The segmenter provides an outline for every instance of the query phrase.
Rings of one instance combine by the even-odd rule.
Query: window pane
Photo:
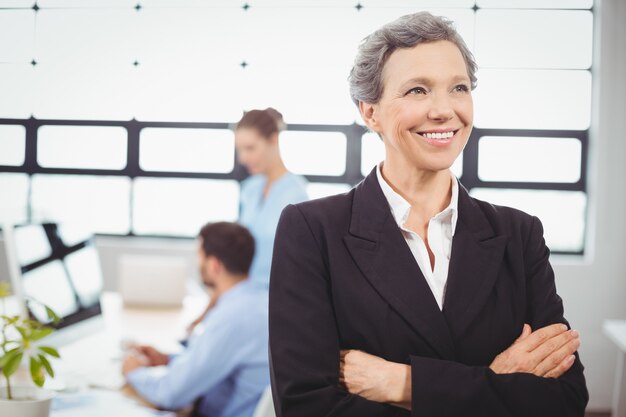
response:
[[[127,130],[121,127],[105,126],[51,126],[40,126],[38,133],[38,162],[42,167],[61,168],[94,169],[122,169],[126,166],[127,158]]]
[[[47,221],[63,223],[76,223],[78,227],[82,227],[102,233],[125,234],[129,233],[129,222],[130,214],[129,209],[130,179],[123,177],[72,175],[46,175],[41,174],[32,176],[32,203],[33,221]]]
[[[477,6],[481,8],[506,8],[521,9],[526,8],[539,9],[543,8],[550,9],[556,9],[560,8],[571,9],[590,9],[593,5],[593,0],[477,0]]]
[[[351,9],[356,12],[355,8],[356,2],[352,0],[298,0],[297,7],[319,7],[346,8]],[[427,7],[464,7],[471,8],[474,4],[474,0],[419,0],[420,9]],[[369,8],[393,7],[406,6],[406,0],[370,0],[361,3],[364,7],[361,12]],[[254,7],[293,7],[294,3],[293,0],[258,0],[254,2]]]
[[[100,8],[109,7],[134,7],[137,3],[133,0],[37,0],[37,4],[42,7],[68,7],[79,8],[96,7]],[[143,5],[143,0],[141,4]]]
[[[32,65],[28,64],[0,64],[0,89],[2,96],[0,100],[0,118],[29,118],[32,113],[32,96],[34,69]]]
[[[478,86],[474,93],[475,111],[475,125],[483,128],[528,129],[553,129],[586,130],[590,124],[591,92],[591,75],[589,71],[573,70],[487,70],[479,70],[478,79]]]
[[[140,150],[139,163],[142,169],[148,171],[195,172],[206,172],[227,173],[231,172],[234,166],[234,135],[231,130],[201,129],[150,128],[141,130],[140,139]]]
[[[209,3],[205,0],[142,0],[141,5],[147,9],[150,9],[154,7],[193,7],[197,8],[201,7],[208,8],[235,8],[241,11],[241,5],[235,3],[231,0],[211,0]]]
[[[204,7],[180,8],[179,2],[173,2],[167,10],[151,8],[149,4],[138,13],[136,22],[138,59],[137,74],[137,104],[135,110],[137,118],[142,120],[195,121],[237,121],[245,108],[245,101],[249,94],[244,85],[247,70],[239,65],[244,61],[251,62],[244,52],[244,47],[251,37],[264,37],[258,33],[251,34],[247,28],[250,16],[241,9],[241,5],[231,3],[231,7]],[[227,42],[223,36],[228,33]],[[235,25],[238,29],[232,30]]]
[[[249,65],[243,73],[246,93],[243,97],[246,107],[253,108],[275,107],[282,112],[287,123],[309,123],[350,124],[354,117],[353,107],[349,95],[346,80],[359,39],[353,39],[353,30],[345,31],[345,22],[352,21],[356,25],[357,11],[351,7],[335,7],[331,10],[324,7],[282,7],[279,14],[276,7],[268,6],[251,7],[245,22],[248,42],[243,46],[242,51]],[[268,48],[267,45],[282,45],[278,48]],[[324,29],[320,30],[321,21]]]
[[[29,179],[28,175],[19,173],[0,173],[0,196],[6,196],[0,199],[0,224],[7,223],[12,223],[17,224],[28,222],[27,211],[27,206],[29,183]],[[5,197],[10,195],[10,199]]]
[[[478,174],[481,180],[486,181],[544,182],[574,183],[580,179],[581,163],[581,143],[578,139],[570,138],[524,137],[487,137],[480,138],[479,145],[479,155]]]
[[[482,68],[538,68],[585,69],[590,67],[592,62],[593,17],[590,11],[555,10],[479,10],[476,16],[476,60]],[[558,22],[558,30],[555,30],[555,22]]]
[[[25,158],[25,128],[20,125],[0,125],[0,165],[13,166],[19,166],[23,165]]]
[[[332,183],[308,183],[307,188],[307,193],[310,199],[320,198],[342,193],[349,191],[352,187],[348,184]]]
[[[2,2],[2,6],[8,8],[12,7],[19,8],[29,8],[33,6],[33,0],[3,0]]]
[[[136,58],[133,23],[137,20],[138,13],[129,2],[126,8],[114,7],[105,7],[96,9],[74,8],[48,8],[44,6],[38,11],[36,24],[37,34],[37,60],[43,63],[62,63],[68,68],[76,64],[86,64],[95,67],[105,62],[120,65],[127,64],[129,67]],[[68,77],[67,81],[74,81]]]
[[[495,204],[508,206],[516,208],[538,217],[543,222],[545,241],[552,251],[574,252],[583,250],[584,238],[586,201],[586,195],[582,192],[539,190],[520,190],[475,188],[470,191],[472,196]]]
[[[196,236],[202,226],[209,221],[235,221],[238,216],[239,194],[239,185],[236,181],[230,180],[178,179],[137,178],[134,183],[133,216],[133,231],[137,234],[186,236]]]
[[[26,63],[31,61],[34,57],[35,10],[30,9],[28,10],[0,10],[0,62],[21,63]],[[4,7],[4,1],[1,5]]]
[[[364,176],[368,175],[377,164],[385,158],[385,152],[384,143],[376,133],[369,132],[364,134],[361,139],[361,172]]]
[[[224,62],[218,62],[214,65],[205,64],[185,65],[178,61],[159,63],[141,63],[136,69],[136,84],[132,87],[136,94],[136,103],[132,111],[138,120],[157,120],[191,122],[218,121],[234,122],[240,118],[244,109],[244,101],[248,92],[244,89],[239,66],[241,60],[233,62],[228,59]],[[230,67],[224,68],[225,63]]]
[[[96,64],[89,61],[70,64],[62,61],[54,62],[40,62],[34,69],[33,84],[27,87],[32,96],[32,106],[28,110],[38,118],[43,119],[120,120],[129,120],[136,115],[134,111],[136,99],[136,79],[137,69],[131,63],[123,64],[116,62],[103,61]]]
[[[287,169],[295,173],[305,175],[341,175],[345,172],[346,154],[346,137],[343,133],[337,132],[316,132],[286,131],[281,133],[280,138],[280,145],[281,153]]]

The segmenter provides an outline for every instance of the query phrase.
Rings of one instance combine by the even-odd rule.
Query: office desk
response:
[[[604,333],[614,342],[619,349],[613,396],[612,409],[612,417],[626,417],[626,320],[606,320],[603,326]]]
[[[107,417],[118,416],[131,417],[174,416],[175,413],[162,412],[151,408],[133,393],[129,386],[122,389],[112,385],[106,389],[108,382],[104,380],[102,386],[97,387],[84,376],[102,373],[103,380],[110,376],[120,376],[123,353],[120,347],[123,342],[131,342],[154,345],[159,349],[170,353],[181,348],[177,341],[184,337],[186,326],[202,312],[208,301],[207,297],[199,295],[189,296],[185,298],[182,308],[147,308],[125,307],[117,293],[105,293],[101,299],[103,324],[98,331],[60,348],[61,359],[54,361],[53,365],[57,374],[56,378],[47,382],[46,387],[61,391],[53,403],[52,417]],[[18,384],[28,379],[26,374],[19,378]]]

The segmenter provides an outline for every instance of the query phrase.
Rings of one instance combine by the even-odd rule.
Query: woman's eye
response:
[[[422,87],[416,87],[411,89],[406,93],[407,95],[412,94],[426,94],[426,90]]]
[[[454,89],[455,92],[469,92],[470,90],[468,86],[464,84],[462,84],[455,86]]]

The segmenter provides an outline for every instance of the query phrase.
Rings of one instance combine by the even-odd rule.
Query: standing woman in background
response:
[[[292,173],[287,170],[280,154],[279,145],[279,134],[285,127],[282,114],[271,107],[264,110],[252,110],[244,113],[235,130],[235,145],[239,162],[246,167],[251,176],[242,182],[241,189],[239,222],[250,230],[256,242],[256,250],[250,273],[250,280],[268,287],[274,238],[280,214],[285,206],[307,200],[306,181],[303,177]]]
[[[281,157],[279,147],[279,133],[286,127],[281,113],[271,107],[264,110],[252,110],[245,113],[235,128],[235,144],[238,160],[247,169],[251,176],[241,183],[239,223],[247,228],[255,239],[255,252],[249,275],[250,282],[268,288],[275,233],[280,215],[285,206],[309,200],[306,189],[306,179],[287,170]],[[190,334],[219,300],[211,295],[210,302],[200,316],[190,323],[187,330]]]

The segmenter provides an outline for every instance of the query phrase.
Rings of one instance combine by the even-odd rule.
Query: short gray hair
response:
[[[385,25],[368,36],[360,43],[353,67],[348,78],[351,97],[357,106],[360,101],[373,104],[379,101],[383,92],[382,75],[385,63],[391,54],[398,48],[410,48],[422,43],[446,40],[455,44],[459,49],[466,64],[467,70],[471,83],[471,89],[475,88],[477,80],[475,74],[477,67],[472,54],[450,20],[443,17],[434,16],[427,12],[420,12],[401,17]]]

